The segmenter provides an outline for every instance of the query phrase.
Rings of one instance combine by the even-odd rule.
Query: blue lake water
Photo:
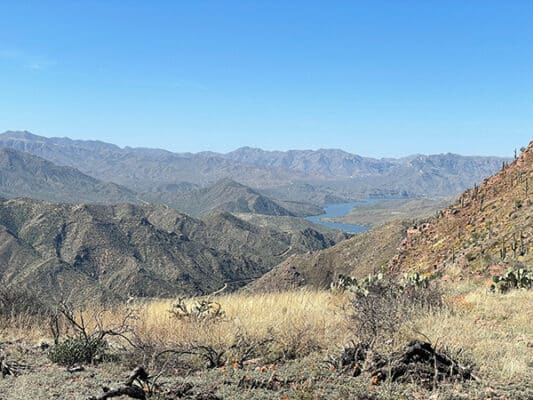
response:
[[[370,200],[346,203],[335,203],[326,205],[324,214],[314,216],[306,217],[308,221],[324,226],[331,229],[336,229],[351,233],[360,233],[368,231],[370,228],[369,226],[340,223],[323,220],[327,218],[338,217],[346,215],[355,207],[370,204],[379,200],[380,199],[368,199]]]

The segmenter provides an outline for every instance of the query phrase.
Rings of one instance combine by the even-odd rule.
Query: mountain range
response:
[[[231,291],[252,282],[245,290],[276,290],[303,286],[326,287],[340,273],[358,276],[388,268],[393,274],[410,270],[460,276],[466,271],[482,272],[493,265],[512,265],[531,261],[531,194],[533,155],[533,143],[514,161],[495,157],[467,157],[450,154],[427,156],[418,155],[399,159],[370,159],[335,150],[272,152],[244,147],[228,154],[211,153],[179,154],[162,150],[122,148],[102,142],[40,137],[27,132],[6,132],[0,136],[0,279],[3,285],[28,287],[44,296],[73,291],[81,298],[122,299],[131,294],[141,296],[205,295],[227,285]],[[458,197],[456,202],[435,217],[411,226],[398,221],[349,239],[349,235],[318,227],[297,216],[318,214],[323,203],[373,195],[456,193],[468,185],[474,186]]]
[[[456,194],[497,171],[509,159],[498,157],[480,157],[445,154],[424,156],[418,155],[397,159],[380,159],[366,158],[339,150],[295,150],[284,152],[275,152],[245,147],[226,154],[210,152],[193,153],[173,153],[165,150],[140,148],[123,148],[103,142],[41,137],[25,131],[19,132],[8,131],[0,135],[0,147],[7,147],[38,156],[60,166],[68,166],[96,179],[121,185],[137,193],[151,192],[154,198],[162,197],[166,199],[179,192],[209,186],[222,179],[229,178],[279,200],[303,202],[311,202],[322,207],[325,202],[359,199],[367,196],[412,195],[427,196]]]

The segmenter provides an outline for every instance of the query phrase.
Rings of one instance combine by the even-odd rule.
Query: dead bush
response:
[[[352,301],[352,309],[351,320],[355,335],[363,342],[373,344],[382,343],[393,338],[403,325],[429,312],[442,307],[443,301],[441,291],[434,285],[405,285],[387,279],[378,281],[375,285],[368,286],[365,292],[355,292]]]
[[[0,289],[0,317],[9,319],[22,316],[26,316],[39,317],[47,315],[51,312],[49,305],[44,302],[40,296],[26,290],[9,287],[9,288],[4,287]]]
[[[77,306],[67,300],[61,300],[58,304],[56,310],[50,317],[50,326],[54,341],[54,345],[50,349],[48,354],[51,361],[62,365],[72,365],[78,363],[92,363],[103,359],[109,346],[108,338],[114,337],[117,342],[122,341],[131,346],[135,345],[130,338],[134,335],[132,324],[136,317],[134,309],[129,309],[115,321],[111,322],[105,320],[106,310],[102,309],[87,312],[83,307]]]

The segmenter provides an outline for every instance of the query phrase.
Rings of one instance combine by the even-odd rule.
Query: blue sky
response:
[[[127,0],[43,1],[0,1],[0,130],[25,129],[40,135],[102,140],[123,145],[166,148],[175,151],[228,151],[244,145],[268,149],[313,148],[338,148],[368,156],[399,156],[407,154],[453,152],[462,154],[511,155],[514,148],[527,144],[533,135],[533,1],[448,0],[392,1],[131,1]]]

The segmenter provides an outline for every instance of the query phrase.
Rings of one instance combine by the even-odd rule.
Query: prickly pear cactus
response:
[[[494,281],[496,291],[503,293],[511,289],[531,289],[533,285],[533,268],[524,268],[520,267],[522,268],[510,269],[503,275],[493,275],[493,283]],[[502,288],[503,290],[498,290],[498,288]]]

